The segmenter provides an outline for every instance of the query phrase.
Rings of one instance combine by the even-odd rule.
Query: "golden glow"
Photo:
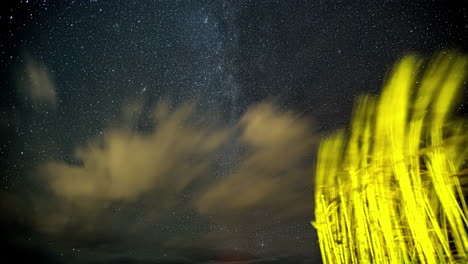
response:
[[[423,60],[415,56],[407,56],[396,65],[378,98],[364,96],[358,99],[349,131],[339,131],[326,139],[320,145],[316,169],[315,190],[315,220],[312,224],[317,229],[323,263],[464,263],[468,257],[468,211],[461,184],[467,177],[466,173],[468,150],[468,135],[466,131],[466,120],[455,120],[450,113],[460,92],[465,77],[468,59],[453,53],[443,53],[435,57],[422,71]]]

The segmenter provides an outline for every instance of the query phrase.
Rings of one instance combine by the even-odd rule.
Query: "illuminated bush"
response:
[[[468,258],[467,208],[462,187],[467,175],[468,137],[466,120],[453,118],[450,114],[460,96],[467,67],[467,57],[442,53],[426,64],[417,56],[407,56],[396,65],[378,98],[363,96],[357,100],[350,129],[339,131],[322,141],[317,159],[315,186],[315,220],[312,224],[317,228],[320,247],[324,263],[465,263]]]

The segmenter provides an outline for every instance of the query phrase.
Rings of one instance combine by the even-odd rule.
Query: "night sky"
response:
[[[463,52],[468,51],[468,8],[454,1],[427,2],[421,1],[311,1],[110,1],[96,0],[50,1],[7,0],[0,12],[0,115],[0,225],[2,258],[37,263],[321,263],[315,230],[310,224],[313,219],[313,170],[317,147],[321,138],[336,129],[345,127],[350,118],[354,99],[364,93],[377,94],[386,75],[396,60],[409,53],[429,56],[440,50],[453,49]],[[457,112],[466,115],[466,106],[462,105]]]

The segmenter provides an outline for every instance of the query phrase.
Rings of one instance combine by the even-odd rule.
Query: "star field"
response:
[[[408,1],[384,1],[372,4],[362,4],[351,1],[180,1],[22,0],[9,2],[0,13],[1,121],[0,151],[1,163],[0,189],[2,233],[6,233],[2,251],[18,261],[33,259],[47,263],[201,263],[241,260],[250,263],[313,263],[320,262],[320,253],[311,221],[313,217],[312,181],[315,152],[319,139],[329,131],[344,126],[349,119],[354,98],[364,92],[378,93],[387,71],[395,60],[410,52],[429,54],[442,49],[456,49],[466,53],[468,38],[468,9],[452,1],[444,3],[423,3]]]

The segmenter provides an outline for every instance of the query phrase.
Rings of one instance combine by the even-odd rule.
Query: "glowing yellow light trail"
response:
[[[455,118],[450,115],[461,92],[467,69],[468,57],[451,52],[440,54],[428,63],[415,56],[405,56],[394,68],[379,97],[363,96],[357,100],[350,129],[338,131],[322,141],[319,149],[315,179],[315,220],[312,224],[317,230],[323,262],[327,264],[350,263],[468,263],[468,212],[462,183],[467,183],[468,136],[466,119]]]

